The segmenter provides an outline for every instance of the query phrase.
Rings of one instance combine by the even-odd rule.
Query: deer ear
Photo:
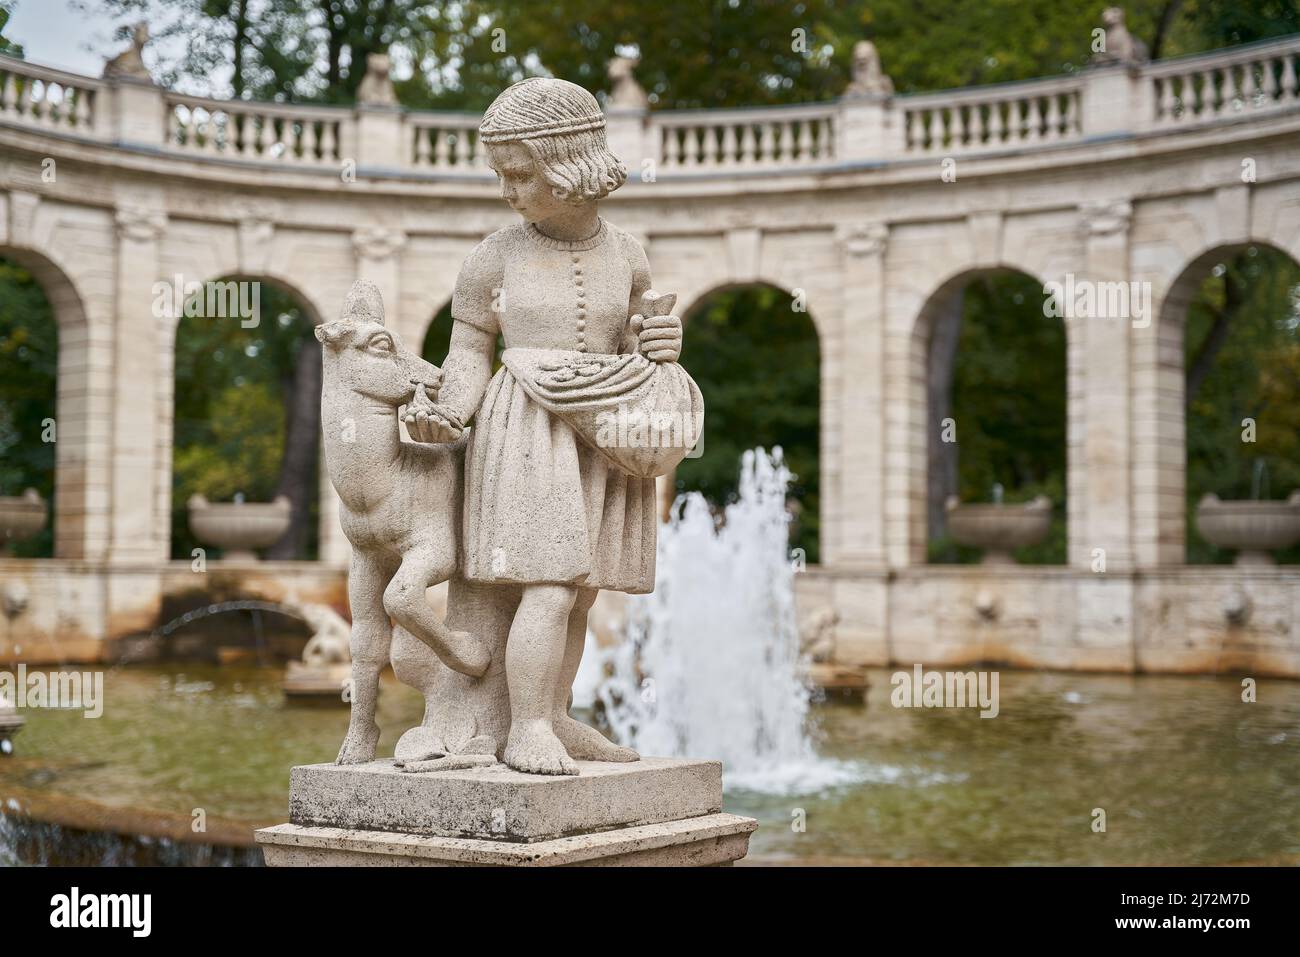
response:
[[[348,323],[341,321],[334,321],[317,325],[313,331],[318,341],[335,349],[340,348],[351,327]]]
[[[366,280],[357,280],[350,289],[343,306],[341,320],[356,323],[370,321],[384,326],[384,310],[381,292],[373,282]]]

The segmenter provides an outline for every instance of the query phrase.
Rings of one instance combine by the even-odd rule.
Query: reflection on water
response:
[[[733,788],[727,792],[726,809],[760,818],[751,853],[754,857],[930,863],[1202,864],[1300,860],[1300,682],[1260,681],[1257,704],[1242,704],[1237,678],[1126,677],[1003,672],[1000,716],[981,720],[974,710],[895,710],[889,703],[889,672],[875,671],[866,706],[823,704],[812,707],[820,755],[857,768],[859,780],[849,785],[776,797]],[[117,668],[107,673],[105,714],[95,721],[73,712],[30,711],[14,755],[0,758],[0,808],[18,794],[23,801],[89,802],[188,822],[196,808],[206,812],[209,833],[241,833],[285,819],[290,766],[332,760],[346,727],[346,710],[285,705],[278,670],[196,666],[168,672],[156,667]],[[399,733],[421,719],[420,695],[392,681],[380,696],[381,753],[390,753]],[[1092,833],[1093,808],[1106,809],[1107,833]],[[12,826],[0,824],[0,864],[12,840]],[[797,808],[806,814],[806,832],[794,833],[790,824]],[[88,856],[112,861],[114,851],[108,842]],[[217,855],[213,862],[240,863],[242,858]]]

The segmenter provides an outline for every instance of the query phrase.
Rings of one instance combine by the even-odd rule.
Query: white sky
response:
[[[36,63],[97,76],[102,69],[106,52],[117,52],[110,40],[114,24],[101,10],[94,10],[84,13],[74,10],[68,0],[19,0],[5,32],[12,40],[23,45],[26,59]],[[90,52],[92,47],[100,52]]]

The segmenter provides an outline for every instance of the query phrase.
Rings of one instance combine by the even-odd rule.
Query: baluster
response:
[[[91,126],[91,106],[90,101],[92,94],[87,90],[78,88],[76,92],[73,113],[73,125],[76,130],[87,129]]]
[[[756,162],[765,164],[776,160],[776,131],[775,124],[768,122],[761,124],[759,128],[759,141],[757,153],[755,158]]]
[[[952,137],[952,144],[955,149],[963,148],[969,145],[969,105],[959,105],[953,108],[952,115],[953,124]]]
[[[1281,99],[1289,98],[1295,95],[1297,91],[1297,74],[1295,64],[1295,58],[1290,54],[1285,54],[1283,58],[1283,65],[1281,81]]]
[[[467,129],[462,129],[457,132],[456,149],[456,156],[455,165],[459,168],[464,168],[469,165],[470,155],[470,145],[468,133]]]
[[[806,162],[813,160],[813,143],[811,125],[811,120],[795,121],[794,127],[795,137],[796,158],[801,161]]]
[[[989,104],[989,115],[991,130],[989,142],[991,146],[1001,145],[1005,141],[1007,134],[1007,119],[1004,113],[1004,102],[994,101]]]
[[[28,85],[32,90],[32,95],[29,104],[30,116],[38,123],[43,121],[45,109],[45,99],[46,91],[45,86],[42,82],[39,89],[35,86],[39,81],[34,81]]]
[[[3,81],[0,85],[0,112],[7,113],[12,112],[15,102],[15,83],[13,74],[5,72]]]
[[[1249,62],[1243,65],[1242,88],[1242,95],[1245,107],[1253,109],[1256,105],[1255,100],[1259,90],[1255,74],[1256,64]]]
[[[417,167],[428,164],[430,148],[428,129],[417,125],[413,125],[414,145],[414,163]]]
[[[971,105],[970,112],[971,148],[980,148],[987,142],[988,128],[986,110],[988,105],[980,103]]]
[[[338,159],[338,129],[335,121],[322,120],[322,134],[321,161],[327,164],[332,164]]]
[[[1050,94],[1047,98],[1046,102],[1044,140],[1053,141],[1062,138],[1060,99],[1057,94]]]
[[[756,161],[757,140],[753,126],[749,122],[740,126],[738,149],[738,161],[740,165],[749,165]]]
[[[26,117],[30,114],[32,107],[32,89],[33,81],[29,79],[24,79],[22,83],[22,88],[18,100],[18,112]]]
[[[229,117],[225,114],[225,123],[221,122],[224,114],[208,112],[202,126],[203,136],[203,147],[206,153],[219,154],[228,147],[230,134],[229,125]]]
[[[823,120],[821,131],[821,147],[819,151],[820,158],[824,161],[832,161],[837,157],[835,127],[832,118],[828,117]]]
[[[726,123],[722,128],[720,163],[724,166],[733,166],[737,164],[737,144],[738,140],[734,124]]]
[[[1265,101],[1264,105],[1271,105],[1278,97],[1278,86],[1276,70],[1278,60],[1268,59],[1261,64],[1263,80],[1262,91]]]
[[[448,136],[450,135],[448,130],[444,128],[439,128],[435,131],[436,139],[436,143],[434,153],[434,165],[438,167],[445,167],[449,164],[450,152]]]
[[[1236,95],[1236,88],[1234,72],[1230,66],[1219,69],[1220,83],[1220,95],[1218,112],[1222,112],[1230,108]]]
[[[711,126],[703,126],[701,130],[703,147],[702,156],[702,164],[708,167],[714,167],[718,165],[719,159],[718,130]]]

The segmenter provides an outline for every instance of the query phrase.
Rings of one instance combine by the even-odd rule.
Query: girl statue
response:
[[[577,774],[576,760],[637,761],[638,755],[569,716],[570,690],[584,649],[588,612],[601,588],[639,594],[654,590],[657,510],[654,475],[665,474],[689,449],[702,424],[703,405],[695,385],[677,364],[683,332],[678,316],[640,313],[671,311],[671,299],[651,293],[648,260],[641,244],[597,215],[597,202],[626,182],[626,170],[606,145],[605,120],[592,94],[562,79],[533,78],[509,86],[488,109],[480,126],[480,141],[501,184],[501,196],[524,222],[499,230],[480,243],[463,264],[452,298],[452,341],[436,403],[420,395],[405,415],[412,438],[424,442],[453,442],[474,416],[465,465],[462,562],[465,579],[507,586],[521,595],[510,626],[504,661],[512,719],[503,757],[513,769],[544,774]],[[664,455],[652,448],[649,458],[610,446],[636,444],[625,429],[595,436],[593,421],[629,407],[685,417],[686,446]],[[505,339],[504,365],[493,376],[494,351],[498,333]],[[669,308],[639,310],[644,295],[647,303],[669,299]]]

